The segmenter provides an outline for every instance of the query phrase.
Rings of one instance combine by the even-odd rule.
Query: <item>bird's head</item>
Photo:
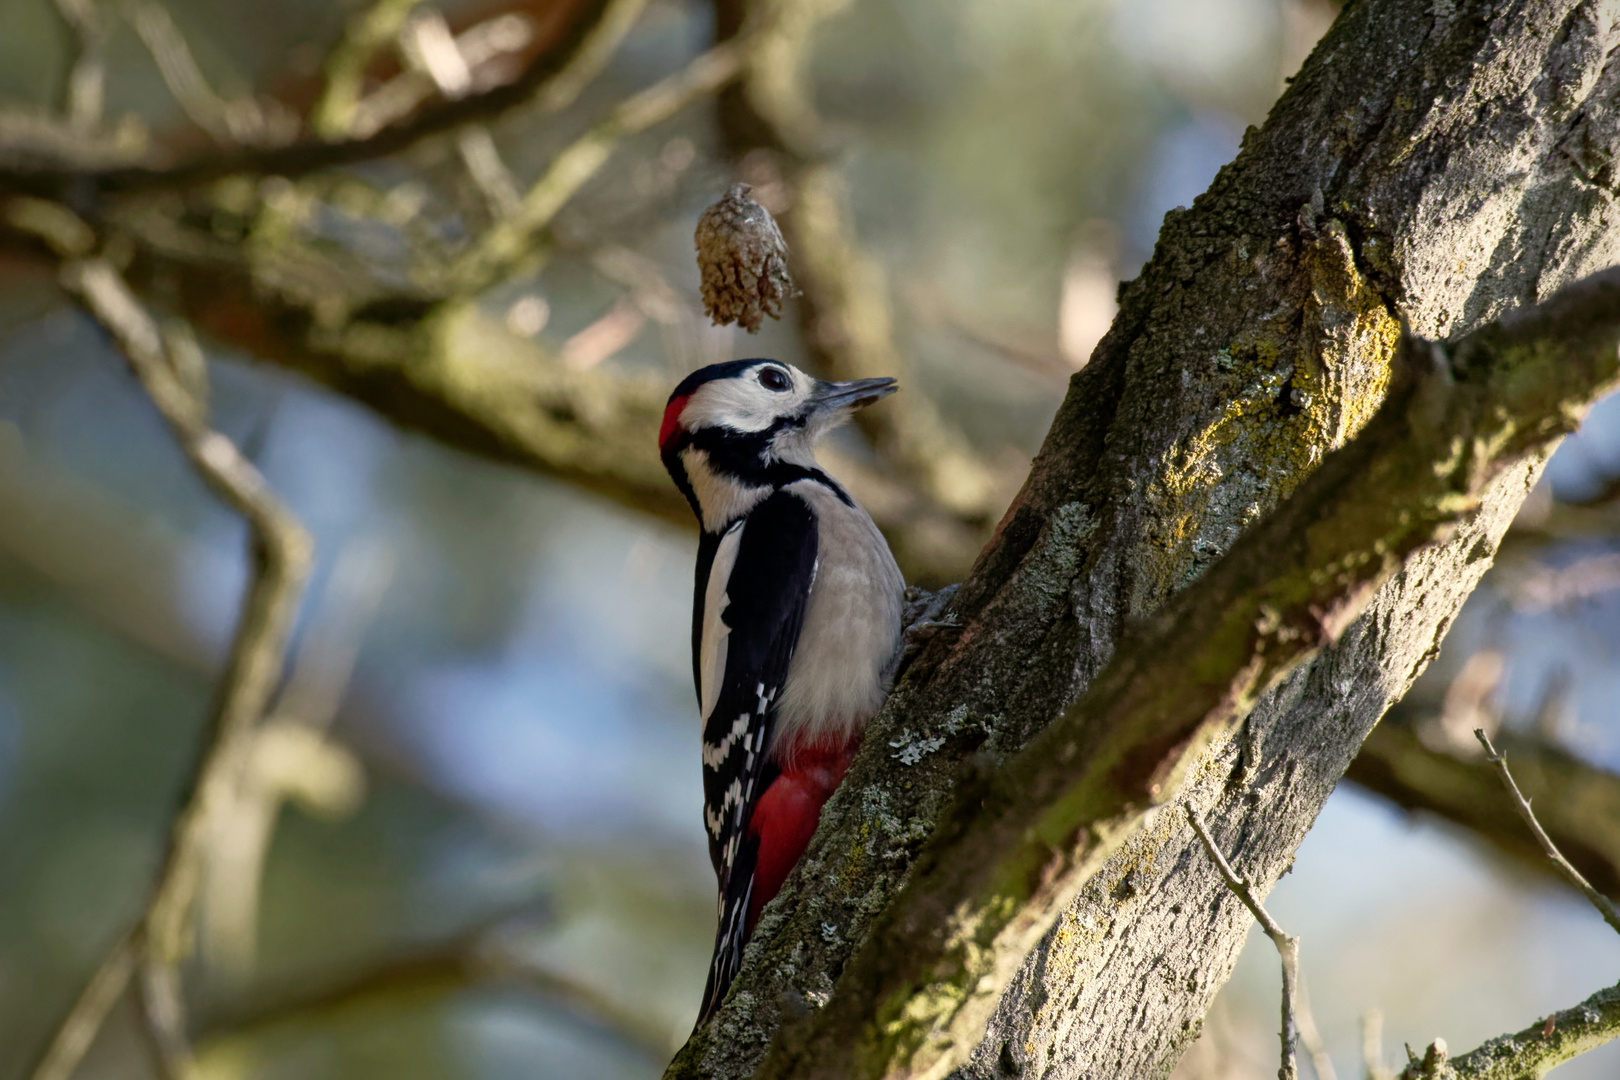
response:
[[[707,528],[737,518],[775,488],[799,478],[815,467],[814,446],[819,437],[848,419],[851,413],[888,395],[898,387],[892,378],[829,382],[815,379],[787,363],[751,358],[712,365],[692,373],[675,388],[666,407],[659,436],[660,453],[669,472]]]

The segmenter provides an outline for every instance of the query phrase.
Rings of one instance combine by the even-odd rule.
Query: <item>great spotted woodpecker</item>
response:
[[[659,438],[662,461],[700,520],[692,631],[694,674],[702,721],[705,822],[719,889],[719,925],[699,1021],[704,1023],[723,1001],[764,905],[774,897],[812,838],[823,805],[843,778],[868,722],[887,695],[900,643],[904,583],[890,550],[869,515],[814,460],[815,441],[861,408],[895,391],[894,379],[821,382],[785,363],[756,359],[716,364],[694,372],[676,387],[666,406]]]

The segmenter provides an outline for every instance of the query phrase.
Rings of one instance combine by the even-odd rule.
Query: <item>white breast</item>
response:
[[[805,742],[844,741],[857,732],[881,705],[888,692],[887,674],[899,642],[904,581],[883,537],[863,508],[847,506],[832,490],[815,480],[792,483],[787,490],[806,500],[816,518],[818,532],[817,563],[804,620],[779,705],[774,744],[779,747]]]

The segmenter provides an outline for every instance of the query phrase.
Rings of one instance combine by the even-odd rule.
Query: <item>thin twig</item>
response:
[[[687,67],[620,103],[601,121],[558,155],[524,195],[521,203],[506,219],[495,224],[452,267],[448,275],[458,292],[470,293],[484,288],[531,253],[536,239],[573,195],[603,166],[623,139],[663,122],[703,96],[714,92],[739,76],[750,40],[739,38],[714,47],[693,60]]]
[[[458,100],[433,102],[408,117],[366,131],[328,139],[308,137],[273,145],[211,147],[169,162],[118,144],[91,147],[99,152],[89,157],[82,139],[53,138],[20,154],[0,141],[0,191],[60,197],[67,190],[119,191],[181,188],[236,174],[278,175],[293,178],[349,163],[382,158],[474,121],[488,120],[545,96],[554,79],[570,79],[595,59],[593,44],[623,6],[646,0],[588,0],[552,46],[541,51],[518,76]]]
[[[1505,757],[1498,753],[1483,729],[1475,729],[1474,733],[1484,749],[1489,762],[1495,764],[1520,816],[1527,824],[1545,853],[1563,876],[1582,892],[1613,929],[1620,933],[1620,907],[1593,887],[1587,880],[1564,856],[1539,823],[1528,801],[1520,791],[1508,767]]]
[[[112,1007],[123,994],[134,971],[140,946],[140,930],[138,926],[124,932],[108,952],[58,1028],[31,1074],[31,1080],[67,1080],[90,1047]]]
[[[274,496],[259,472],[228,439],[206,425],[206,404],[189,393],[159,328],[111,263],[70,246],[63,249],[62,283],[110,333],[182,449],[209,487],[248,520],[253,567],[249,589],[185,802],[175,817],[164,862],[146,910],[137,925],[125,934],[66,1017],[33,1074],[34,1080],[67,1080],[138,964],[141,968],[143,1013],[167,1067],[182,1072],[189,1057],[178,965],[190,949],[189,919],[213,825],[222,808],[227,807],[252,748],[252,736],[280,680],[293,620],[313,553],[310,536]],[[64,237],[80,236],[88,228],[56,230]]]
[[[266,145],[285,143],[296,135],[297,125],[282,109],[268,108],[250,96],[228,100],[211,87],[184,35],[165,6],[152,0],[129,0],[129,12],[132,25],[152,56],[169,91],[186,116],[218,142]]]
[[[624,1007],[595,987],[548,963],[511,937],[525,923],[534,923],[535,907],[532,903],[498,914],[444,942],[415,946],[378,958],[357,969],[343,972],[308,972],[275,986],[263,987],[200,1020],[199,1043],[261,1033],[284,1024],[330,1019],[339,1010],[396,996],[412,996],[427,991],[451,992],[470,987],[500,985],[525,992],[572,1013],[579,1020],[614,1033],[618,1038],[656,1059],[671,1054],[670,1033],[642,1011]]]
[[[228,811],[220,815],[201,887],[197,923],[201,954],[210,966],[240,975],[251,969],[256,951],[261,882],[282,802],[291,799],[315,814],[336,819],[357,809],[364,792],[363,772],[351,753],[328,738],[327,732],[338,714],[366,633],[376,613],[392,573],[391,553],[379,542],[354,541],[344,546],[335,559],[324,590],[302,635],[283,688],[255,734],[252,752]]]
[[[1383,1038],[1383,1014],[1378,1008],[1368,1008],[1361,1017],[1362,1037],[1362,1055],[1364,1070],[1364,1080],[1393,1080],[1393,1074],[1384,1063],[1382,1046]]]
[[[1395,1080],[1496,1080],[1542,1077],[1562,1063],[1614,1040],[1620,1033],[1620,985],[1601,990],[1575,1006],[1538,1019],[1523,1030],[1494,1037],[1468,1053],[1452,1056],[1442,1040],[1435,1040],[1421,1058],[1407,1050],[1411,1059]],[[1393,1080],[1387,1070],[1371,1080]]]
[[[154,1066],[161,1080],[187,1080],[194,1072],[195,1058],[187,1030],[187,1014],[178,962],[155,961],[149,950],[140,966],[137,996],[143,1021],[142,1028]]]
[[[130,21],[151,55],[171,95],[189,119],[215,139],[224,142],[237,141],[225,120],[225,103],[209,84],[186,41],[167,9],[158,3],[136,0],[128,5]]]
[[[1280,1033],[1281,1061],[1278,1073],[1279,1080],[1298,1080],[1296,1048],[1299,1039],[1299,1026],[1297,1021],[1298,993],[1298,938],[1286,933],[1272,918],[1254,894],[1249,882],[1237,874],[1213,840],[1197,812],[1190,805],[1185,808],[1187,817],[1228,887],[1252,913],[1277,949],[1281,961],[1282,977],[1281,1025]]]
[[[77,50],[67,78],[63,103],[70,125],[77,131],[87,131],[99,124],[103,114],[105,81],[105,47],[108,29],[106,16],[94,0],[56,0],[56,6],[61,17],[74,33]]]
[[[325,81],[322,93],[310,113],[309,126],[318,137],[327,141],[339,141],[349,136],[363,91],[365,71],[379,52],[395,41],[417,0],[376,0],[370,6],[350,19],[342,39],[329,55],[325,67]]]
[[[607,65],[645,8],[648,0],[609,0],[598,23],[583,40],[566,67],[544,85],[535,96],[534,104],[542,113],[555,114],[570,106],[583,90]]]
[[[1310,997],[1306,981],[1302,974],[1298,981],[1298,987],[1296,1015],[1301,1041],[1305,1048],[1317,1080],[1337,1080],[1336,1071],[1314,1019],[1310,1004]]]
[[[400,35],[402,51],[412,67],[427,77],[445,98],[451,100],[466,96],[474,87],[472,68],[441,12],[431,11],[408,20]],[[469,176],[484,199],[493,218],[499,220],[516,212],[520,197],[516,182],[500,155],[489,128],[484,124],[469,123],[456,134],[457,149]]]
[[[475,91],[482,91],[505,82],[499,61],[528,47],[533,41],[536,29],[527,17],[509,12],[473,25],[454,37],[455,43],[474,75]],[[359,100],[349,125],[348,138],[366,138],[387,126],[402,120],[437,92],[433,80],[423,72],[408,67]]]

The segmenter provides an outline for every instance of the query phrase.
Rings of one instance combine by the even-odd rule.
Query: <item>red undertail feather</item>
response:
[[[763,908],[778,892],[807,847],[818,824],[823,805],[842,780],[861,741],[858,736],[837,747],[824,744],[804,746],[780,755],[784,763],[781,774],[758,799],[751,813],[748,830],[760,840],[754,875],[754,887],[747,916],[746,933],[751,936]]]

